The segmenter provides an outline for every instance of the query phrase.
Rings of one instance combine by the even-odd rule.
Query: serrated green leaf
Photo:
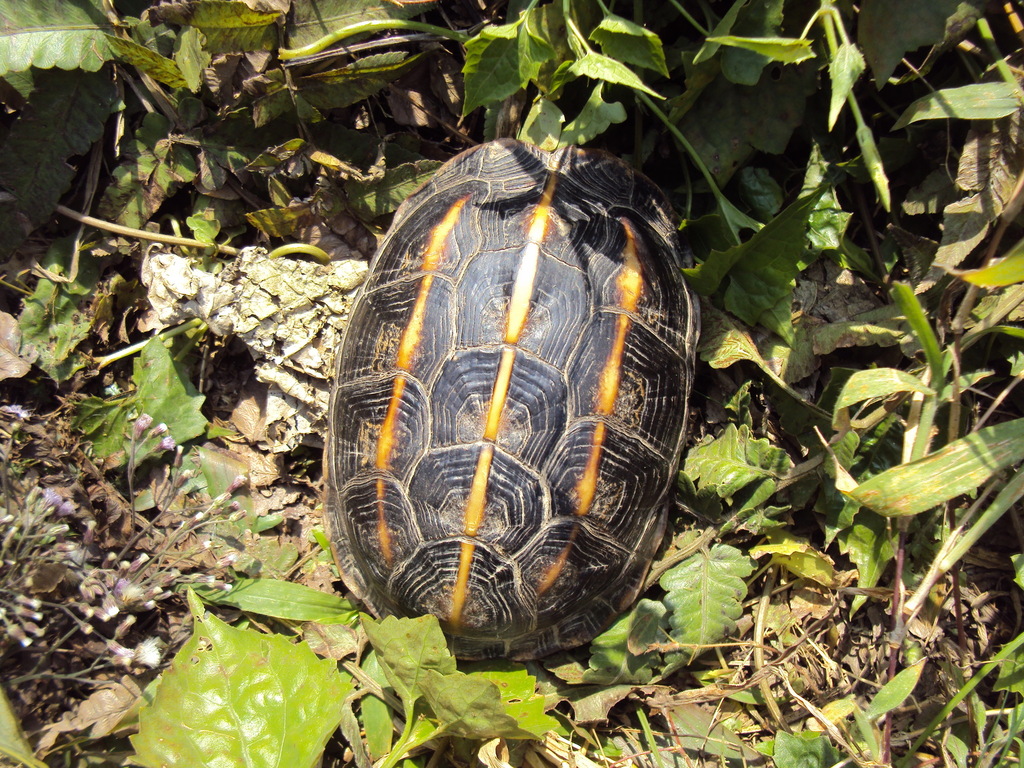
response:
[[[667,77],[669,74],[661,40],[656,34],[633,22],[614,14],[609,14],[604,16],[599,24],[590,34],[590,39],[600,45],[604,54],[621,62],[653,70]]]
[[[465,81],[465,94],[462,115],[467,115],[478,107],[495,103],[513,94],[526,85],[522,78],[519,62],[518,24],[485,26],[476,36],[466,43],[466,58],[463,70]]]
[[[911,694],[919,681],[927,660],[922,660],[900,671],[876,692],[866,710],[865,715],[868,720],[874,720],[902,705]]]
[[[665,603],[671,611],[669,618],[672,639],[684,646],[696,646],[695,653],[703,646],[719,641],[733,631],[736,621],[742,614],[742,601],[748,591],[743,580],[752,573],[755,566],[752,560],[737,549],[723,544],[717,544],[708,551],[698,552],[664,574],[658,582],[667,593]]]
[[[192,595],[189,600],[195,623],[193,635],[177,655],[162,678],[152,704],[143,707],[139,716],[139,733],[131,738],[137,764],[151,768],[191,765],[244,765],[253,768],[306,768],[318,764],[326,742],[340,722],[344,697],[353,689],[352,683],[342,678],[334,661],[317,658],[305,643],[292,643],[285,637],[232,628],[212,615],[204,616],[201,603]]]
[[[865,64],[863,56],[855,44],[848,42],[844,42],[839,45],[829,64],[829,75],[831,83],[830,104],[828,120],[828,130],[832,130],[840,113],[856,82],[865,69]]]
[[[755,439],[746,425],[729,424],[718,437],[705,439],[688,452],[684,466],[684,473],[698,484],[699,488],[712,488],[720,498],[731,499],[746,490],[740,509],[751,509],[766,500],[774,491],[776,482],[786,471],[791,464],[786,452],[774,446],[766,439]]]
[[[624,64],[605,55],[591,52],[571,64],[569,70],[572,74],[612,83],[624,85],[658,98],[664,98],[644,84],[642,80]]]
[[[555,59],[556,53],[551,41],[544,36],[544,28],[542,12],[536,8],[532,8],[524,17],[517,36],[518,48],[518,58],[520,82],[524,84],[538,77],[544,64]]]
[[[605,102],[603,98],[603,83],[599,83],[594,89],[580,113],[563,128],[557,146],[583,146],[608,129],[611,125],[624,122],[627,116],[626,111],[621,102]]]
[[[903,516],[917,514],[935,507],[960,495],[972,492],[1003,468],[1020,462],[1024,457],[1024,419],[1018,419],[982,429],[950,443],[938,451],[919,460],[899,465],[880,473],[860,484],[849,494],[851,498],[885,516]]]
[[[784,63],[798,63],[814,57],[811,41],[802,39],[770,37],[752,37],[730,36],[707,37],[708,42],[755,52],[770,59]]]
[[[178,444],[183,444],[205,433],[208,422],[201,410],[206,395],[200,394],[173,358],[161,339],[155,337],[143,347],[133,365],[133,380],[137,388],[136,401],[140,412],[150,415],[156,423],[163,423],[167,425],[169,433]]]
[[[659,624],[667,611],[664,605],[653,600],[641,599],[630,612],[621,616],[606,630],[591,642],[589,668],[583,675],[583,682],[607,685],[618,683],[646,684],[652,679],[654,666],[660,658],[656,652],[646,652],[647,646],[664,641],[664,633]]]
[[[914,122],[937,119],[994,120],[1010,115],[1020,109],[1016,91],[1011,84],[1001,81],[980,83],[934,91],[910,104],[897,121],[892,130],[898,130]]]
[[[87,397],[76,404],[72,423],[75,429],[80,431],[92,442],[92,446],[97,456],[104,458],[116,457],[118,465],[125,461],[126,439],[130,415],[136,411],[134,394],[123,397],[106,400],[98,397]]]
[[[201,595],[206,602],[235,607],[240,610],[280,619],[298,621],[336,621],[340,619],[354,622],[356,615],[354,606],[348,601],[336,595],[325,593],[298,583],[269,578],[251,579],[243,578],[233,582],[229,591],[212,591]]]
[[[424,675],[430,670],[445,676],[456,671],[456,662],[448,649],[447,642],[436,617],[428,615],[412,619],[389,616],[378,622],[366,617],[362,619],[363,626],[391,685],[402,699],[409,705],[422,695],[422,683]]]
[[[31,3],[20,0],[3,0],[0,4],[0,78],[10,72],[21,72],[30,68],[97,71],[110,56],[106,35],[113,30],[101,0],[35,0]]]

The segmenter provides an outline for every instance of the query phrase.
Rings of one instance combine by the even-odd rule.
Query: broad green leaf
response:
[[[539,96],[531,108],[518,135],[519,139],[533,144],[544,150],[551,151],[557,149],[565,117],[561,110],[552,101]]]
[[[828,126],[829,132],[833,129],[844,104],[852,91],[854,85],[865,69],[864,59],[858,47],[854,43],[844,42],[839,45],[829,64],[829,75],[831,83],[830,105],[828,120]]]
[[[1024,591],[1024,554],[1017,554],[1015,555],[1011,555],[1010,558],[1015,573],[1014,582]]]
[[[152,703],[141,708],[138,735],[130,737],[136,752],[134,763],[150,768],[169,766],[246,766],[250,768],[311,768],[319,763],[326,742],[340,722],[344,697],[354,688],[339,674],[335,661],[317,658],[305,643],[291,643],[287,637],[233,628],[211,615],[203,615],[202,603],[192,594],[189,600],[195,623],[194,632],[163,675]]]
[[[1011,654],[1000,663],[997,678],[993,684],[993,690],[998,691],[1004,690],[1019,694],[1024,694],[1024,651],[1017,647]],[[1015,580],[1020,585],[1020,571],[1017,566],[1023,556],[1017,555],[1015,562],[1015,569],[1019,574]]]
[[[102,0],[34,0],[28,3],[21,0],[1,0],[0,5],[0,78],[10,72],[20,72],[31,68],[97,71],[110,56],[106,35],[113,30],[106,14]]]
[[[784,63],[798,63],[815,57],[810,40],[801,39],[760,37],[756,38],[735,36],[724,36],[710,37],[706,40],[711,43],[753,51],[770,59]]]
[[[934,390],[927,386],[916,377],[901,370],[890,368],[877,368],[856,371],[847,379],[836,401],[834,424],[838,425],[843,410],[856,403],[872,400],[885,399],[895,394],[905,392],[916,392],[927,395],[935,395]]]
[[[94,142],[102,136],[105,122],[117,102],[117,90],[109,77],[101,73],[66,72],[58,70],[32,72],[33,88],[27,104],[4,135],[0,161],[0,187],[5,191],[0,200],[0,261],[22,242],[28,233],[50,219],[61,197],[70,187],[75,171],[67,162],[74,156],[86,154]]]
[[[659,729],[653,733],[654,742],[661,751],[660,764],[666,768],[690,768],[694,766],[714,766],[722,768],[735,768],[764,765],[764,756],[747,743],[732,730],[735,726],[734,722],[724,721],[719,714],[701,704],[682,703],[668,707],[662,712],[671,725],[666,734]],[[650,765],[659,765],[658,760],[652,759]]]
[[[478,107],[494,103],[510,96],[527,84],[521,79],[519,60],[518,24],[488,25],[466,44],[466,57],[463,71],[465,78],[465,91],[463,114],[467,115]]]
[[[753,572],[755,566],[752,560],[737,549],[723,544],[717,544],[708,551],[698,552],[664,574],[658,582],[666,591],[665,604],[670,610],[669,622],[672,628],[671,638],[682,645],[695,646],[694,655],[704,646],[718,641],[734,630],[736,621],[742,614],[742,602],[748,591],[743,580]]]
[[[367,220],[371,220],[395,211],[410,194],[425,183],[442,163],[432,160],[421,160],[410,163],[405,163],[386,169],[381,176],[368,179],[349,178],[345,184],[348,201],[355,211]]]
[[[849,495],[857,501],[886,516],[902,516],[916,514],[935,507],[960,495],[972,492],[998,471],[1024,459],[1024,419],[1018,419],[982,429],[950,443],[938,451],[919,460],[893,467],[858,485]]]
[[[712,488],[719,497],[734,502],[740,510],[753,508],[766,500],[775,491],[775,483],[791,465],[786,452],[774,446],[766,439],[755,439],[746,425],[729,424],[717,438],[707,437],[688,451],[683,470],[700,488]]]
[[[929,0],[925,2],[893,2],[889,0],[865,0],[861,3],[857,26],[858,42],[873,73],[875,82],[881,87],[888,79],[904,55],[924,45],[938,44],[944,40],[947,18],[957,10],[960,0]]]
[[[487,668],[472,671],[472,676],[490,680],[498,689],[505,712],[515,720],[520,731],[531,734],[532,738],[542,740],[546,733],[558,727],[558,722],[553,718],[545,714],[545,698],[537,693],[537,680],[521,666],[510,662],[487,662]]]
[[[898,130],[911,123],[925,120],[942,119],[986,120],[997,119],[1013,114],[1020,107],[1015,90],[1009,83],[1001,81],[986,83],[980,83],[935,91],[911,103],[897,121],[892,130]]]
[[[972,270],[956,272],[959,277],[970,283],[984,287],[1003,287],[1024,282],[1024,239],[1013,246],[1004,257],[984,267]]]
[[[319,0],[315,3],[292,3],[286,17],[285,31],[288,48],[295,49],[309,45],[337,31],[361,22],[411,18],[422,13],[422,6],[416,3],[410,4],[392,2],[388,0]]]
[[[609,57],[601,54],[591,52],[572,63],[568,70],[573,74],[607,82],[624,85],[658,98],[662,98],[658,93],[646,86],[640,78],[624,64]]]
[[[719,37],[727,35],[731,30],[739,13],[747,4],[746,0],[735,0],[727,12],[723,15],[713,30],[710,37]],[[693,64],[697,65],[712,58],[717,53],[721,46],[719,44],[710,42],[706,39],[694,57]]]
[[[652,679],[654,666],[660,657],[655,652],[646,652],[647,646],[664,641],[664,635],[660,624],[666,612],[665,606],[653,600],[641,599],[630,612],[621,616],[606,630],[591,642],[589,668],[583,675],[583,682],[607,685],[618,683],[646,684]]]
[[[392,710],[383,700],[374,695],[367,695],[360,698],[360,719],[365,730],[366,745],[371,757],[375,760],[391,752],[394,737],[394,730],[392,722]],[[361,665],[363,671],[383,688],[387,686],[387,679],[375,651],[371,650],[366,655]]]
[[[251,579],[242,578],[233,582],[229,592],[217,591],[201,595],[206,602],[235,607],[240,610],[286,620],[301,621],[329,621],[341,619],[355,620],[355,608],[350,602],[336,595],[325,593],[298,583],[269,578]]]
[[[155,51],[132,40],[112,35],[106,35],[107,45],[120,61],[131,65],[161,83],[171,88],[183,88],[189,85],[176,62],[160,55]]]
[[[557,54],[551,40],[546,37],[543,13],[540,9],[533,8],[524,17],[518,33],[518,58],[520,82],[524,85],[530,81],[537,79],[544,64],[555,59]]]
[[[588,100],[578,115],[563,127],[558,146],[584,145],[608,129],[611,125],[624,122],[627,116],[626,111],[621,102],[605,102],[603,98],[604,83],[597,83]]]
[[[805,731],[792,735],[781,730],[776,734],[773,757],[775,768],[831,768],[840,762],[842,758],[839,752],[834,748],[826,735],[820,732]]]
[[[174,53],[174,61],[178,66],[187,86],[192,93],[197,93],[202,85],[202,79],[205,68],[209,66],[212,60],[212,54],[204,47],[205,37],[196,27],[190,27],[183,30],[178,37]]]
[[[106,399],[95,397],[86,397],[76,405],[72,425],[91,441],[93,450],[97,456],[104,458],[116,457],[116,463],[123,464],[126,460],[126,449],[129,418],[136,412],[136,397],[132,394],[118,398]]]
[[[490,669],[468,674],[457,672],[443,675],[435,670],[427,671],[423,680],[424,696],[443,733],[483,740],[494,738],[529,739],[542,739],[547,732],[557,727],[557,721],[544,714],[544,698],[535,692],[536,680],[518,665],[498,662]]]
[[[822,187],[796,201],[752,236],[750,240],[720,255],[712,254],[701,270],[716,256],[729,268],[729,282],[724,295],[725,308],[751,326],[759,324],[772,330],[790,345],[794,339],[791,317],[792,294],[797,275],[818,257],[818,253],[806,249],[806,235],[808,220],[826,188]]]
[[[590,39],[599,44],[604,54],[621,62],[653,70],[667,77],[669,74],[661,41],[656,34],[633,22],[614,14],[607,14],[590,34]]]
[[[143,348],[134,362],[133,380],[137,388],[136,402],[139,413],[145,413],[151,416],[155,423],[163,423],[167,425],[169,433],[178,444],[183,444],[205,433],[208,422],[200,410],[206,397],[199,393],[160,338],[153,338]]]
[[[770,529],[765,532],[769,543],[755,546],[749,551],[750,557],[757,558],[763,554],[771,555],[772,562],[782,566],[797,576],[808,579],[827,587],[835,586],[835,569],[830,559],[813,548],[809,541],[795,535],[784,529]]]
[[[47,768],[46,764],[36,759],[32,749],[22,732],[21,726],[4,690],[0,687],[0,756],[4,756],[27,768]]]
[[[412,619],[389,616],[378,622],[366,617],[362,619],[363,626],[390,683],[401,698],[409,705],[421,696],[424,675],[430,670],[445,676],[456,671],[456,662],[449,652],[447,642],[436,617],[429,615]]]
[[[870,720],[874,720],[902,705],[911,694],[919,681],[927,660],[922,660],[900,671],[880,689],[873,696],[864,715]]]
[[[254,10],[242,0],[197,0],[197,2],[164,4],[154,9],[153,13],[162,21],[198,29],[205,37],[205,48],[210,54],[266,50],[272,50],[277,44],[277,25],[283,14],[276,12],[262,12]]]
[[[39,279],[32,294],[24,299],[22,311],[18,321],[22,337],[22,352],[57,382],[65,381],[86,364],[87,358],[77,350],[78,345],[88,337],[94,317],[86,310],[95,297],[94,291],[99,277],[96,262],[83,255],[78,274],[74,282],[54,282],[44,277]],[[41,264],[47,270],[63,277],[67,277],[72,258],[73,238],[53,241]]]
[[[856,511],[852,524],[839,533],[838,539],[842,550],[858,568],[858,587],[869,588],[876,586],[893,557],[892,537],[886,519],[869,509],[860,508]],[[853,599],[858,602],[863,602],[864,598],[859,596]]]
[[[724,251],[712,250],[705,261],[696,267],[684,269],[690,285],[702,295],[709,296],[717,292],[722,281],[738,264],[750,271],[749,264],[755,260],[761,263],[775,264],[780,261],[785,273],[802,259],[807,220],[821,190],[794,202],[759,230],[747,241]],[[750,282],[748,276],[743,282]],[[763,250],[766,255],[759,255]]]

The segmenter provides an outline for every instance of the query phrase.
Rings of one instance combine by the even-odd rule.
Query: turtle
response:
[[[698,304],[681,271],[693,262],[664,195],[652,181],[609,152],[569,147],[549,152],[513,139],[484,143],[453,157],[400,206],[371,263],[367,280],[353,304],[332,380],[325,458],[327,528],[344,583],[376,616],[436,615],[458,658],[533,659],[589,641],[635,601],[662,539],[684,442],[699,326]]]

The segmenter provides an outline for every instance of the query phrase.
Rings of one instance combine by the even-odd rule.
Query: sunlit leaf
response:
[[[753,51],[770,59],[784,63],[798,63],[814,57],[811,41],[802,39],[760,37],[756,38],[735,36],[707,37],[708,42]]]
[[[266,635],[256,631],[235,629],[210,614],[203,615],[202,604],[193,595],[190,599],[195,625],[192,637],[176,655],[168,671],[163,676],[153,702],[141,710],[139,733],[131,738],[137,764],[153,768],[175,765],[244,765],[253,768],[309,768],[319,763],[325,744],[340,722],[342,701],[353,685],[339,674],[335,661],[317,658],[305,643],[293,643],[283,635]]]
[[[933,91],[910,104],[893,127],[893,130],[898,130],[911,123],[925,120],[942,119],[956,119],[977,120],[998,119],[1014,113],[1020,106],[1015,89],[1009,84],[1002,81],[995,81]]]
[[[828,122],[830,132],[834,127],[837,119],[855,83],[863,72],[865,67],[864,58],[857,46],[848,42],[844,42],[839,47],[829,63],[829,74],[831,83],[830,104]]]
[[[661,41],[656,34],[635,23],[614,14],[609,14],[604,16],[599,24],[590,34],[590,39],[598,43],[606,55],[621,62],[653,70],[667,77],[669,74]]]
[[[336,595],[319,591],[298,583],[269,578],[251,579],[242,578],[233,581],[228,592],[210,590],[201,594],[204,600],[215,604],[232,606],[240,610],[280,619],[299,621],[312,621],[355,620],[355,607],[348,601]]]

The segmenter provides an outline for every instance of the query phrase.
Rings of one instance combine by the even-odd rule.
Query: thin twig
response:
[[[198,248],[203,250],[214,248],[219,252],[228,255],[235,256],[239,254],[239,249],[223,245],[207,243],[192,239],[173,236],[127,227],[92,217],[72,210],[59,204],[56,210],[63,215],[81,223],[103,230],[129,237],[178,246]]]

